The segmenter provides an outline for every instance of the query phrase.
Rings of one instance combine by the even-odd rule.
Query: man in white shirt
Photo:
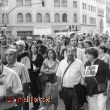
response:
[[[76,85],[80,83],[82,75],[83,75],[85,69],[84,68],[83,64],[81,60],[75,58],[76,49],[73,47],[68,47],[67,52],[67,58],[66,58],[60,62],[56,75],[58,76],[58,83],[63,86],[63,99],[65,106],[65,110],[78,110],[78,105],[77,94],[75,88]],[[68,66],[71,62],[72,60],[73,62],[70,66],[66,72],[64,76],[63,77],[64,72]]]
[[[1,63],[1,57],[0,59],[0,110],[13,110],[11,109],[15,110],[16,103],[14,103],[14,100],[7,100],[7,97],[11,97],[12,99],[21,98],[22,98],[23,94],[22,90],[23,90],[21,82],[19,77],[17,73],[11,69],[5,66]],[[12,101],[8,103],[7,101]]]
[[[16,70],[16,72],[19,76],[23,86],[24,97],[27,98],[29,91],[28,87],[30,82],[30,80],[29,76],[28,71],[25,65],[19,62],[17,62],[17,51],[15,49],[11,49],[11,48],[7,50],[6,53],[6,58],[8,65],[7,63],[7,67],[8,67],[14,70],[15,72]],[[28,104],[27,102],[23,104],[23,109],[26,110],[24,109],[28,110],[29,108],[29,102]]]

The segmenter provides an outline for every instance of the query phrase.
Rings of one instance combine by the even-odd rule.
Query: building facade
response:
[[[106,3],[106,19],[107,31],[110,32],[110,0],[107,0]]]
[[[34,34],[36,34],[37,29],[50,29],[52,33],[61,32],[73,32],[80,31],[84,33],[89,32],[95,32],[100,31],[101,33],[105,26],[106,27],[105,23],[106,17],[106,4],[104,0],[59,0],[44,0],[44,6],[42,3],[43,0],[1,0],[2,2],[6,1],[0,9],[1,13],[0,19],[0,24],[1,26],[5,24],[6,24],[7,33],[8,35],[13,37],[20,36],[31,36]]]

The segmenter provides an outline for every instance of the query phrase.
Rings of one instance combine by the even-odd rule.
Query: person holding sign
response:
[[[88,95],[87,99],[89,108],[89,110],[106,110],[106,106],[107,96],[108,95],[110,94],[110,76],[109,72],[110,72],[108,64],[103,61],[104,60],[98,59],[98,50],[96,48],[92,47],[90,48],[88,48],[85,52],[87,60],[87,61],[85,65],[86,70],[85,71],[84,78],[85,76],[85,81],[87,85],[87,91]]]

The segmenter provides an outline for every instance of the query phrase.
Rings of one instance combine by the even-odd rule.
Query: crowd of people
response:
[[[110,93],[110,38],[108,34],[83,34],[79,35],[75,34],[71,34],[70,36],[63,35],[54,37],[50,36],[42,36],[35,38],[33,37],[29,39],[28,38],[16,39],[7,39],[6,35],[1,35],[0,40],[0,110],[29,110],[29,101],[20,101],[23,103],[19,103],[13,99],[19,98],[25,99],[29,96],[33,98],[33,107],[32,110],[48,110],[49,106],[54,105],[54,110],[58,110],[58,104],[59,98],[64,101],[65,110],[84,110],[84,103],[87,103],[89,110],[106,110],[106,102],[109,97]],[[51,97],[51,101],[47,103],[44,101],[35,101],[34,99],[45,99]]]

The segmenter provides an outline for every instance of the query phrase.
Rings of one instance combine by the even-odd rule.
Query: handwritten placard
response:
[[[96,76],[98,69],[98,65],[92,65],[90,66],[86,66],[85,74],[84,75],[85,77],[89,77]]]

